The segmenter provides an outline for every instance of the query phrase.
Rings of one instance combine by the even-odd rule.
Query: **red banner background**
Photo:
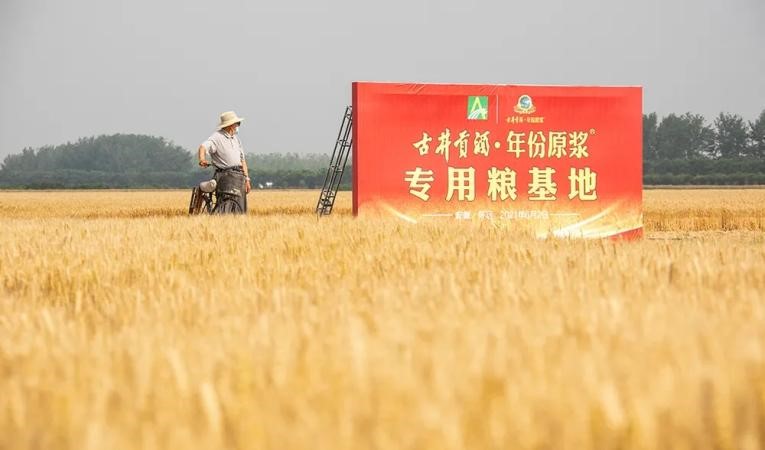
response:
[[[354,214],[389,213],[410,221],[459,219],[488,220],[507,223],[522,220],[540,235],[595,237],[641,234],[642,225],[642,87],[602,87],[353,83],[353,206]],[[515,198],[492,198],[489,171],[507,169],[515,173]],[[474,199],[469,194],[460,199],[459,190],[451,189],[449,169],[473,169]],[[546,185],[545,200],[534,200],[532,171],[555,170],[552,179],[554,186]],[[461,134],[467,137],[467,153],[461,153],[457,142]],[[573,174],[581,184],[583,172],[590,184],[573,185]],[[448,163],[444,152],[435,153],[440,144],[442,151],[448,146]],[[430,185],[422,194],[424,184]]]

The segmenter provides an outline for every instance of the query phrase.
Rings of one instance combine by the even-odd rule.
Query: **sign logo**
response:
[[[488,96],[468,96],[468,103],[467,116],[468,120],[488,120]]]
[[[532,98],[528,95],[523,95],[519,97],[518,102],[514,109],[515,112],[521,114],[531,114],[536,112],[536,108],[533,104]]]

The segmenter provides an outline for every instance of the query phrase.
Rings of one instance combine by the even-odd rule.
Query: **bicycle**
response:
[[[200,183],[192,189],[191,199],[189,206],[189,215],[210,214],[243,214],[244,210],[242,205],[239,200],[244,194],[244,176],[241,172],[234,169],[220,169],[216,168],[216,178],[206,181]]]

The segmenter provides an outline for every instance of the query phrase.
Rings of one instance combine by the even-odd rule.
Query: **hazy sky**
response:
[[[247,119],[241,133],[247,152],[331,152],[344,106],[349,104],[352,80],[522,84],[643,85],[645,112],[698,112],[711,119],[721,111],[738,113],[752,121],[765,107],[765,6],[764,0],[549,0],[545,1],[393,0],[370,2],[363,0],[202,1],[198,0],[0,0],[0,157],[23,148],[62,143],[86,136],[124,132],[163,136],[191,151],[213,130],[220,112],[231,109]]]

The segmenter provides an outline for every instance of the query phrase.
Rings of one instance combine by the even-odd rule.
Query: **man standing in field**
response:
[[[242,190],[245,194],[240,197],[238,202],[243,212],[247,213],[247,195],[251,189],[251,183],[243,148],[241,141],[237,135],[240,124],[244,119],[237,116],[234,111],[228,111],[221,114],[219,124],[216,131],[205,141],[200,145],[198,151],[199,165],[206,168],[211,164],[216,168],[214,177],[220,186],[221,177],[232,177],[242,178]],[[210,154],[211,162],[206,161],[206,153]]]

